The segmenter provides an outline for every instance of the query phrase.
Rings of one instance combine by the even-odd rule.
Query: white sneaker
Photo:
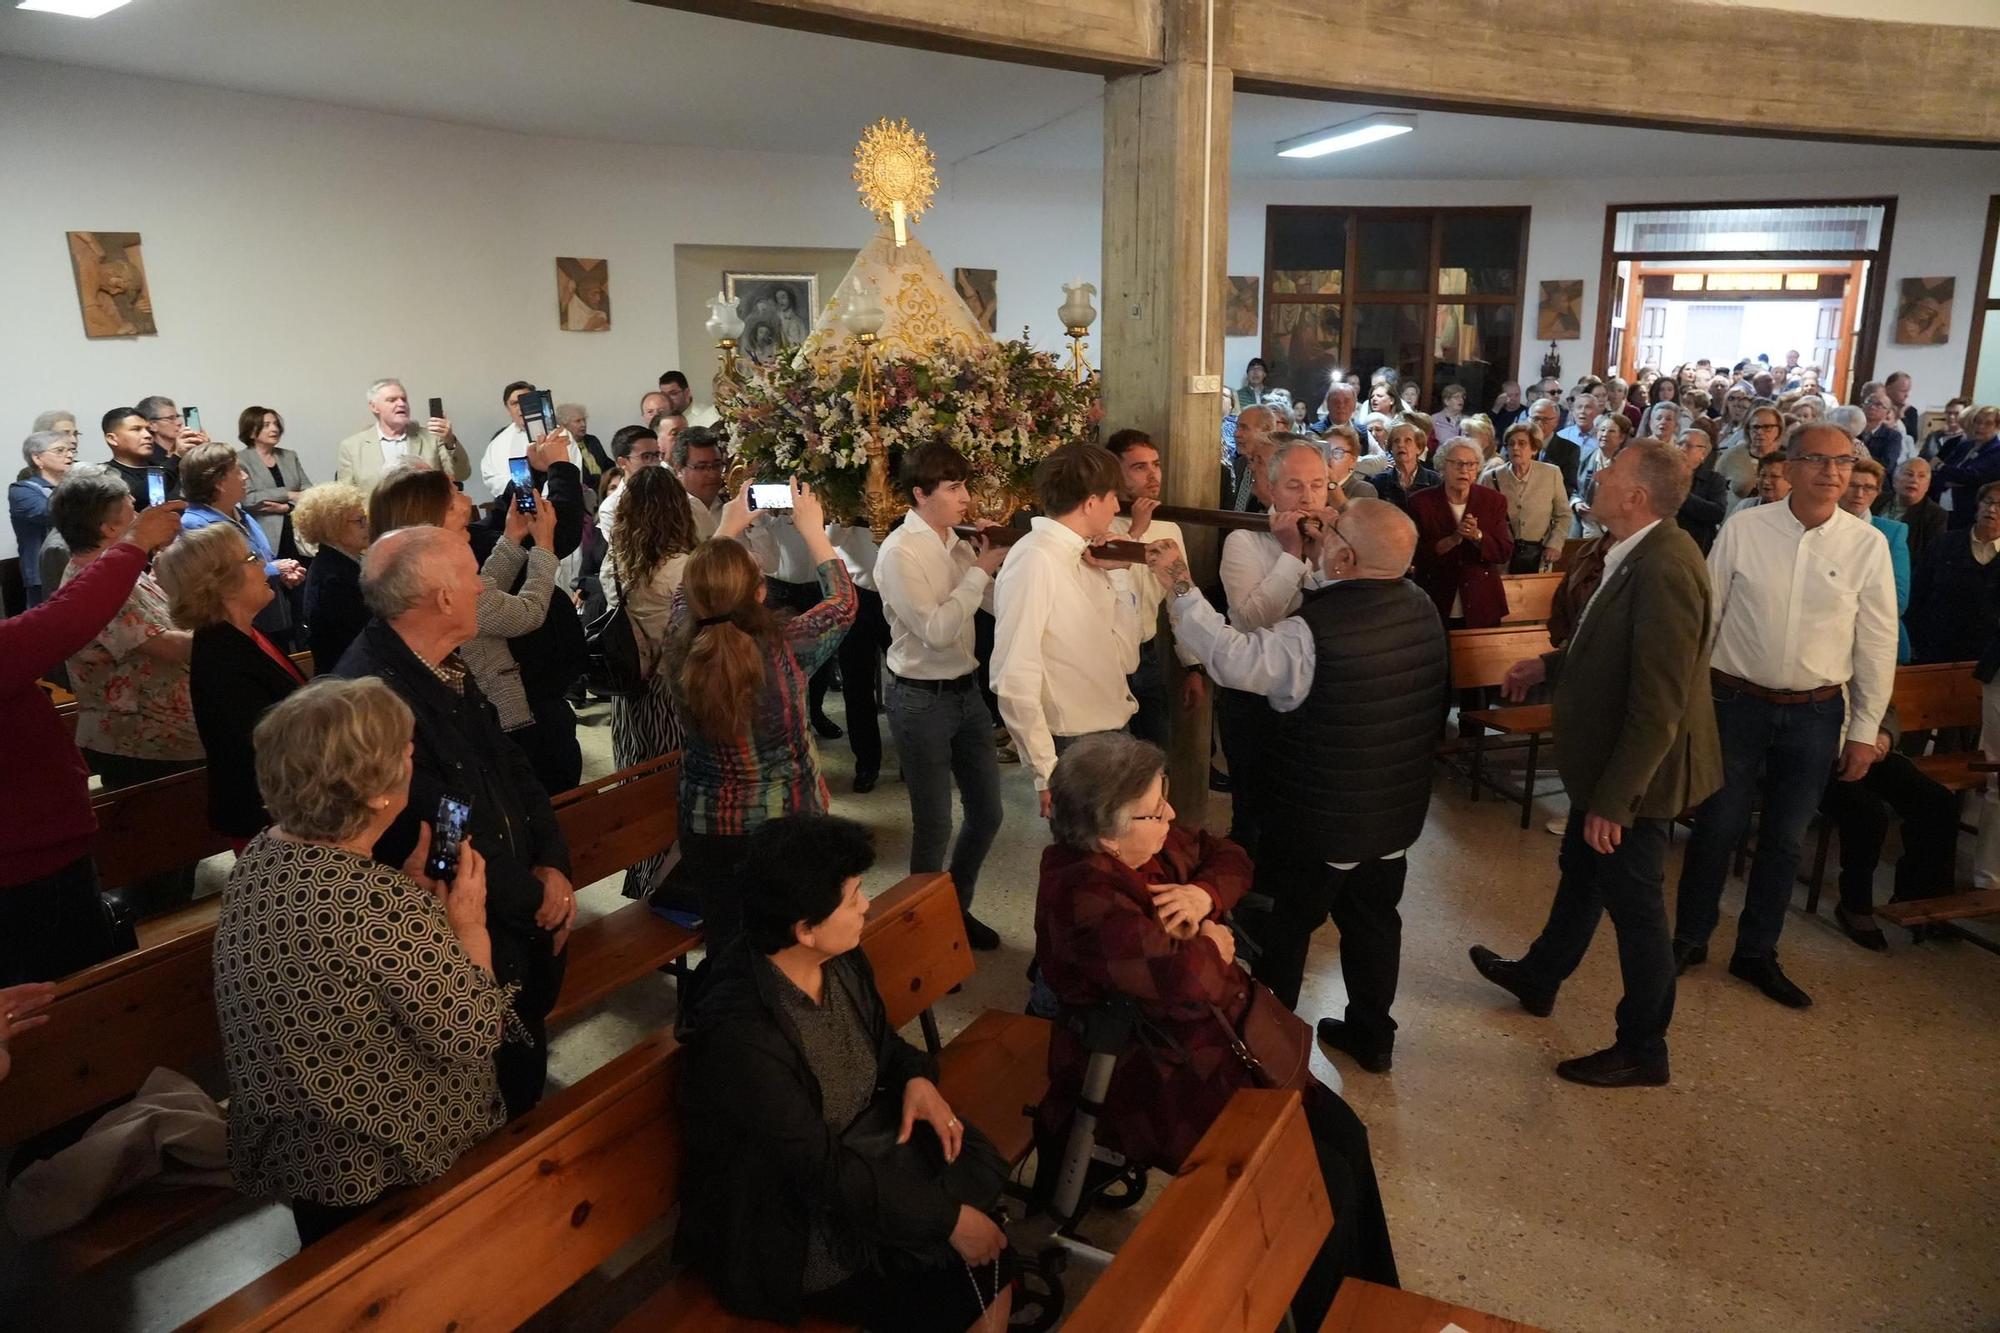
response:
[[[1568,823],[1568,815],[1549,820],[1545,826],[1548,833],[1560,836],[1566,834]]]

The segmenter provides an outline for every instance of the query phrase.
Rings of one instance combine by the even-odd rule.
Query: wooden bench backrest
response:
[[[98,792],[91,802],[99,827],[91,849],[102,887],[132,885],[150,876],[177,869],[229,849],[231,841],[209,825],[207,775],[205,769],[196,769],[137,785]]]
[[[975,972],[953,881],[946,872],[910,876],[871,900],[863,943],[893,1028],[903,1027]]]
[[[153,1068],[163,1066],[195,1074],[220,1057],[220,1037],[214,1012],[212,961],[213,925],[154,947],[132,952],[59,981],[51,1022],[12,1039],[13,1072],[0,1087],[0,1143],[14,1143],[136,1090]]]
[[[513,1330],[671,1209],[677,1195],[682,1152],[675,1086],[684,1061],[670,1033],[663,1031],[569,1087],[471,1152],[441,1179],[386,1204],[282,1265],[183,1327],[182,1333],[284,1329],[304,1333],[362,1328],[454,1329],[459,1333]],[[964,931],[948,874],[909,877],[874,900],[861,942],[880,978],[906,976],[918,959],[950,959],[955,950],[917,937],[952,933],[964,953]]]
[[[1514,662],[1550,652],[1552,645],[1545,625],[1452,630],[1449,634],[1451,658],[1451,684],[1458,689],[1499,685]]]
[[[1901,726],[1906,733],[1941,728],[1977,727],[1981,724],[1983,686],[1973,677],[1974,662],[1898,667],[1892,694]]]
[[[559,795],[552,802],[571,854],[573,884],[581,887],[627,868],[670,847],[678,839],[677,804],[680,755],[676,752],[622,770]]]
[[[1199,1329],[1207,1333],[1265,1333],[1276,1327],[1333,1222],[1299,1093],[1246,1089],[1236,1093],[1196,1147],[1181,1172],[1150,1207],[1113,1262],[1063,1324],[1066,1333],[1168,1333]]]
[[[1564,577],[1560,572],[1541,574],[1502,576],[1509,609],[1502,624],[1520,624],[1545,622],[1549,619],[1556,592]]]

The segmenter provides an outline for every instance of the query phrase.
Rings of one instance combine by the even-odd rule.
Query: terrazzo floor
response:
[[[1560,796],[1541,801],[1533,829],[1519,830],[1514,807],[1467,796],[1441,773],[1426,835],[1411,853],[1394,1073],[1381,1077],[1315,1056],[1369,1126],[1405,1287],[1557,1331],[2000,1330],[2000,958],[1960,939],[1913,946],[1895,929],[1887,956],[1856,949],[1823,917],[1790,914],[1781,951],[1788,972],[1819,1001],[1807,1012],[1779,1008],[1711,962],[1682,978],[1671,1039],[1674,1081],[1667,1089],[1601,1092],[1556,1080],[1554,1062],[1608,1044],[1619,984],[1608,924],[1550,1019],[1534,1019],[1471,971],[1465,949],[1476,942],[1516,956],[1542,922],[1553,885],[1556,842],[1541,825],[1563,807]],[[171,1329],[286,1256],[297,1246],[286,1213],[257,1207],[187,1247],[93,1282],[89,1302],[68,1306],[57,1324],[14,1325],[0,1291],[0,1328]],[[937,1014],[948,1038],[984,1008],[1017,1009],[1025,1001],[1036,865],[1045,840],[1025,770],[1003,769],[1008,822],[982,877],[976,909],[1005,943]],[[673,1017],[666,979],[618,994],[556,1037],[551,1077],[571,1083]],[[881,857],[870,887],[892,884],[907,864],[908,806],[892,758],[876,792],[853,796],[851,751],[841,740],[821,746],[836,810],[874,828]],[[1315,944],[1300,1012],[1310,1020],[1345,1003],[1332,927]],[[608,717],[600,706],[585,717],[586,774],[610,771]],[[1728,892],[1713,954],[1726,960],[1741,883]],[[586,915],[621,905],[615,879],[582,894]],[[546,1326],[578,1329],[598,1322],[574,1301]],[[1226,796],[1210,800],[1210,826],[1227,824]],[[1113,1240],[1131,1221],[1112,1216],[1095,1236]]]

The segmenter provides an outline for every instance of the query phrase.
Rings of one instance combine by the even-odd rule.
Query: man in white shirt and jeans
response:
[[[1163,478],[1160,453],[1145,432],[1127,428],[1113,433],[1105,447],[1120,460],[1123,498],[1130,503],[1131,513],[1113,518],[1111,535],[1149,542],[1166,539],[1186,547],[1178,525],[1152,516],[1162,496]],[[1155,579],[1135,579],[1140,593],[1141,639],[1139,666],[1127,681],[1139,706],[1129,729],[1134,736],[1165,748],[1169,745],[1171,719],[1176,711],[1169,699],[1167,668],[1162,650],[1165,642],[1158,633],[1163,596]],[[1185,672],[1179,698],[1179,712],[1191,711],[1207,698],[1206,683],[1199,662],[1178,644],[1175,652]]]
[[[1791,488],[1788,500],[1737,513],[1723,525],[1708,558],[1716,608],[1711,677],[1724,764],[1724,787],[1700,805],[1679,883],[1674,952],[1678,970],[1704,962],[1731,860],[1761,792],[1760,829],[1729,971],[1783,1005],[1806,1008],[1812,998],[1784,975],[1775,956],[1806,829],[1832,776],[1858,782],[1877,758],[1875,744],[1893,686],[1898,640],[1895,587],[1887,543],[1871,524],[1838,508],[1857,460],[1855,443],[1839,427],[1815,423],[1798,430],[1785,453]]]
[[[1127,563],[1102,561],[1090,549],[1107,537],[1119,508],[1120,467],[1116,456],[1095,445],[1070,445],[1054,451],[1037,469],[1033,483],[1042,514],[1010,553],[996,583],[996,627],[991,677],[1003,719],[1033,773],[1043,817],[1050,813],[1049,781],[1059,752],[1078,735],[1125,729],[1137,708],[1126,679],[1138,665],[1141,624],[1139,592]]]
[[[902,462],[898,485],[912,501],[904,520],[882,541],[873,570],[890,633],[887,712],[912,810],[911,874],[950,869],[971,946],[982,951],[999,947],[999,935],[971,914],[978,874],[1003,820],[999,767],[991,735],[991,721],[978,686],[978,665],[974,647],[976,612],[991,608],[993,581],[1010,549],[996,545],[977,550],[952,530],[965,520],[971,498],[965,486],[973,471],[964,456],[947,444],[932,443],[911,451]],[[951,787],[955,783],[965,812],[956,843],[952,843]]]

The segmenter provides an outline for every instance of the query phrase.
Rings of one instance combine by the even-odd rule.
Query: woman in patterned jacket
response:
[[[411,771],[412,713],[382,681],[320,678],[273,707],[254,731],[257,779],[275,825],[250,840],[225,886],[215,945],[215,996],[231,1093],[227,1142],[237,1188],[290,1200],[302,1244],[309,1245],[397,1189],[434,1179],[506,1120],[492,1056],[512,1019],[509,989],[495,981],[486,922],[484,862],[469,840],[461,844],[450,884],[429,879],[423,870],[432,839],[427,825],[401,871],[374,862],[370,850],[405,808]]]

